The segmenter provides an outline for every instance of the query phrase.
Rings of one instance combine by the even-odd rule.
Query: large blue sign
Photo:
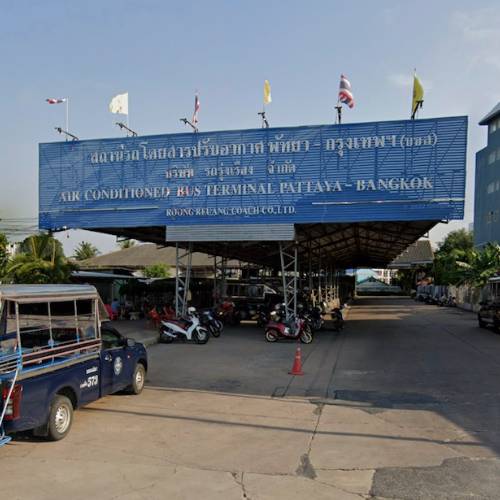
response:
[[[458,219],[463,217],[465,182],[467,117],[397,121],[162,135],[39,144],[40,226],[46,229],[123,227],[263,223],[302,223]]]

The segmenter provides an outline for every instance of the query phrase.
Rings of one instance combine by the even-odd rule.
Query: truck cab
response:
[[[64,438],[71,428],[74,410],[109,394],[124,390],[137,394],[141,392],[144,386],[147,367],[147,354],[143,345],[121,335],[110,323],[103,305],[95,288],[87,285],[0,285],[0,446],[9,440],[7,434],[20,431],[33,430],[35,434],[55,440]]]

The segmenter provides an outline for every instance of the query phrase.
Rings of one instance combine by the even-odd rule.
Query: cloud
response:
[[[392,73],[387,76],[388,82],[392,85],[398,88],[405,89],[412,89],[413,83],[413,73]],[[432,89],[432,82],[428,80],[423,80],[419,74],[417,73],[420,81],[425,91]]]
[[[500,59],[498,55],[500,52],[500,6],[480,9],[473,9],[469,11],[458,11],[452,14],[451,19],[451,27],[453,31],[458,33],[460,37],[460,42],[464,49],[464,57],[467,61],[466,66],[469,70],[474,70],[478,66],[484,65],[491,66],[500,71]]]

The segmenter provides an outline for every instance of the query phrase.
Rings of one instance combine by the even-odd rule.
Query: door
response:
[[[113,328],[109,326],[102,326],[101,331],[102,346],[101,357],[101,396],[121,390],[130,385],[131,381],[130,366],[130,361],[127,356],[126,348],[126,339]]]

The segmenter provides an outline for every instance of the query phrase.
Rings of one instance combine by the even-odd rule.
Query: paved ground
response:
[[[228,331],[204,346],[186,344],[158,345],[149,348],[151,369],[148,375],[148,387],[140,397],[117,395],[99,401],[78,412],[71,434],[59,444],[19,439],[0,451],[1,487],[13,498],[71,498],[268,499],[339,499],[382,498],[415,499],[500,498],[500,438],[499,425],[500,335],[478,328],[471,313],[417,304],[407,299],[362,299],[352,308],[344,333],[322,332],[311,345],[303,347],[305,377],[289,377],[295,344],[266,344],[260,331],[250,325]]]

